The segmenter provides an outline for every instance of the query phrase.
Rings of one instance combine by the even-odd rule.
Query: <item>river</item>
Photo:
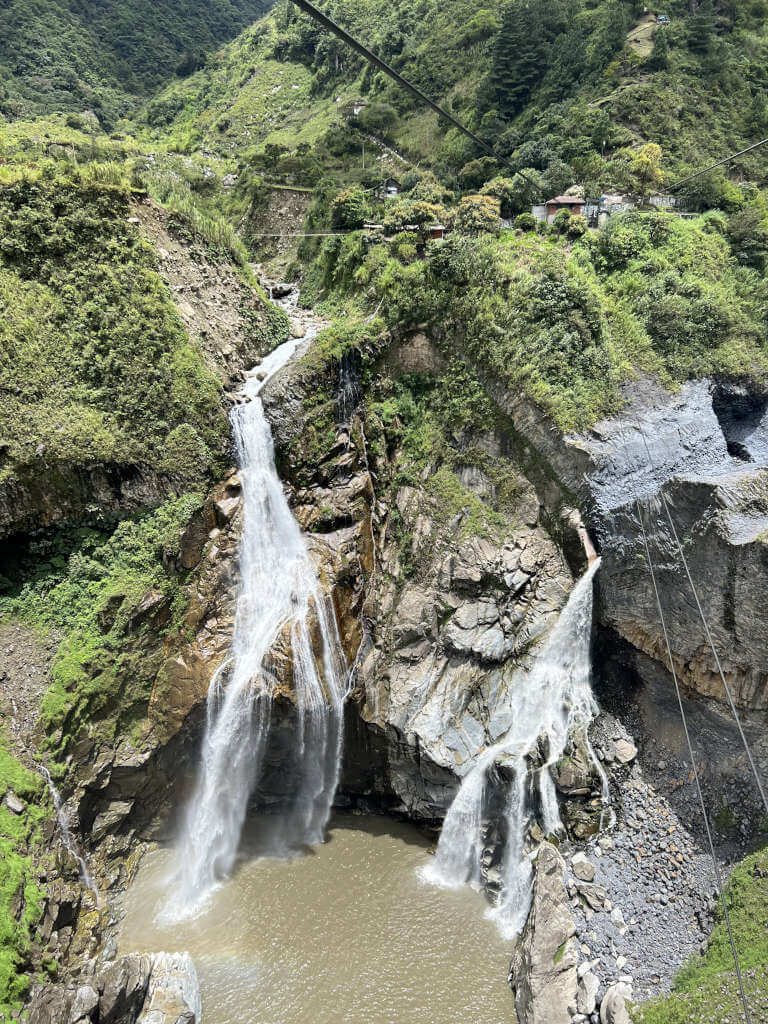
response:
[[[173,850],[159,847],[146,855],[123,903],[125,914],[119,937],[120,952],[189,950],[195,962],[201,982],[204,1024],[514,1024],[514,999],[505,982],[511,950],[492,921],[485,919],[483,897],[466,887],[450,891],[426,885],[418,873],[430,859],[427,842],[415,828],[386,818],[345,814],[333,817],[326,842],[290,860],[259,857],[258,836],[270,832],[257,817],[248,820],[239,859],[232,876],[212,891],[201,914],[177,923],[162,924],[162,912],[175,864]]]

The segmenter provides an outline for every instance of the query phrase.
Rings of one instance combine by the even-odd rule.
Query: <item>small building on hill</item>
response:
[[[564,209],[575,215],[583,215],[586,203],[585,200],[576,196],[566,195],[561,195],[547,201],[543,204],[533,206],[531,210],[534,217],[538,220],[545,221],[551,224],[557,213]]]
[[[402,187],[400,182],[393,177],[390,177],[385,180],[381,186],[380,193],[383,198],[396,198],[400,193]]]
[[[353,119],[357,119],[364,108],[368,106],[367,100],[357,99],[341,104],[339,108],[343,117],[348,120]]]

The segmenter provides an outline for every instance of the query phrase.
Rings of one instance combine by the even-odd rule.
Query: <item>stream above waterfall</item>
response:
[[[120,952],[187,949],[194,959],[202,987],[204,1024],[416,1024],[512,1024],[515,1020],[513,996],[505,982],[512,949],[482,912],[482,900],[469,888],[447,892],[422,883],[418,871],[430,858],[427,841],[414,827],[382,817],[343,815],[333,817],[326,843],[292,859],[260,858],[259,835],[266,831],[260,818],[249,818],[243,837],[241,856],[231,877],[214,889],[199,916],[172,925],[157,921],[174,867],[173,850],[160,848],[147,854],[123,902],[125,913],[119,937]]]

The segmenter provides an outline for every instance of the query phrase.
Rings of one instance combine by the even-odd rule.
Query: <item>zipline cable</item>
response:
[[[668,193],[673,192],[682,185],[712,170],[731,162],[737,158],[757,149],[768,143],[768,137],[746,148],[732,154],[676,182],[667,188]]]
[[[684,708],[679,684],[672,654],[671,646],[650,551],[650,548],[639,499],[636,495],[635,505],[642,533],[645,554],[652,582],[670,667],[687,745],[691,761],[701,811],[713,865],[714,874],[727,928],[746,1024],[751,1024],[751,1017],[744,987],[739,959],[734,937],[719,865],[716,854],[694,752]]]
[[[290,0],[298,7],[360,54],[368,61],[391,78],[399,85],[426,104],[496,160],[500,160],[492,146],[469,129],[453,115],[435,102],[407,79],[308,0]],[[513,167],[508,161],[501,161],[536,189],[540,190],[540,185],[535,182],[522,171]]]
[[[659,493],[677,550],[691,588],[702,624],[717,667],[718,672],[740,735],[741,740],[767,816],[768,814],[768,800],[748,741],[730,688],[726,680],[717,650],[692,577],[688,563],[673,520],[667,499],[660,485]],[[654,465],[647,439],[638,421],[638,429],[642,437],[648,459],[649,467],[653,473]]]

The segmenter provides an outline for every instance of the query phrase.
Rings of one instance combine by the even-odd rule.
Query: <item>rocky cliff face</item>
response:
[[[548,529],[536,493],[507,453],[504,433],[492,429],[475,439],[518,485],[513,507],[496,514],[491,525],[478,527],[467,507],[449,516],[427,486],[398,485],[394,471],[401,454],[365,434],[370,427],[359,414],[346,416],[336,400],[334,378],[300,363],[275,376],[263,392],[282,469],[293,485],[294,512],[307,530],[335,597],[342,635],[355,677],[354,704],[365,727],[353,726],[342,789],[360,795],[381,796],[410,815],[427,819],[441,818],[461,777],[481,749],[499,739],[508,729],[516,698],[509,686],[515,666],[530,664],[537,641],[552,626],[573,584],[572,572]],[[378,373],[434,367],[436,356],[422,335],[382,354]],[[490,512],[496,507],[496,484],[481,469],[469,464],[457,472],[467,494]],[[310,470],[306,444],[321,415],[329,419],[327,448]],[[321,413],[316,403],[318,389],[329,396]]]
[[[609,771],[619,825],[616,848],[597,845],[599,782],[577,742],[555,774],[570,839],[602,858],[597,880],[584,878],[544,847],[532,917],[513,964],[520,1020],[548,1019],[540,995],[555,975],[564,1010],[585,1021],[602,995],[633,977],[646,995],[658,991],[687,951],[668,930],[654,939],[634,966],[632,930],[653,921],[657,900],[680,899],[680,916],[664,914],[696,944],[706,933],[709,912],[689,831],[692,818],[691,789],[680,744],[649,578],[641,562],[633,500],[666,491],[695,578],[708,581],[700,594],[739,702],[758,713],[765,700],[764,653],[755,610],[765,572],[764,420],[745,427],[743,396],[699,382],[676,397],[638,385],[625,418],[598,425],[588,436],[561,438],[530,408],[495,392],[498,416],[462,439],[476,454],[454,467],[462,501],[435,488],[427,466],[419,479],[401,479],[398,441],[367,415],[361,361],[301,358],[272,378],[262,393],[292,504],[335,605],[342,643],[352,674],[339,802],[400,813],[433,824],[440,820],[475,755],[504,734],[515,711],[514,670],[532,664],[538,640],[551,628],[586,560],[584,520],[602,549],[596,662],[604,700],[634,730],[642,759],[624,724],[605,716],[593,730],[592,743]],[[81,833],[92,836],[101,880],[119,886],[130,874],[137,845],[180,800],[194,769],[207,687],[230,644],[240,522],[239,481],[231,472],[189,520],[170,559],[187,576],[183,631],[163,640],[159,635],[167,610],[152,592],[139,601],[128,666],[142,666],[149,696],[136,711],[141,727],[110,736],[96,725],[84,729],[72,751],[73,804]],[[668,528],[657,510],[645,520],[658,559],[679,673],[693,694],[721,696],[690,598],[685,595]],[[364,355],[368,374],[445,374],[446,362],[424,333],[376,340]],[[274,661],[279,681],[273,733],[257,801],[268,805],[283,798],[291,721],[290,667],[277,640]],[[698,701],[690,706],[705,748],[713,740],[729,759],[718,766],[718,795],[737,805],[745,790],[727,789],[740,764],[717,705]],[[632,891],[649,893],[638,902],[625,879],[635,833],[649,813],[671,815],[681,862],[664,863],[669,841],[648,839],[652,860],[632,868]],[[548,905],[567,933],[546,956]],[[573,984],[577,958],[554,956],[578,932],[583,970]],[[489,864],[498,837],[489,836]],[[627,906],[620,923],[612,910]],[[756,717],[756,739],[766,736]]]

